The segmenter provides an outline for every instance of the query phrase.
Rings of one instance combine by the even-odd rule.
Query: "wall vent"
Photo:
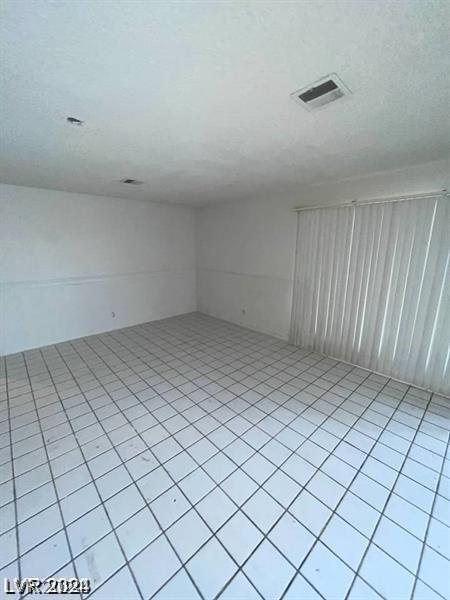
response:
[[[121,183],[133,185],[139,185],[143,184],[143,181],[138,180],[129,178],[125,178],[121,180]]]
[[[291,94],[291,96],[295,101],[303,106],[310,111],[318,109],[330,103],[338,100],[350,95],[352,93],[349,89],[335,73],[333,73]]]

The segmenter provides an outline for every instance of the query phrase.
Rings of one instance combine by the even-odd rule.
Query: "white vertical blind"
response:
[[[446,395],[450,394],[449,356],[450,324],[449,254],[450,246],[450,202],[446,195],[408,200],[302,211],[298,212],[297,249],[291,331],[291,339],[294,343]]]

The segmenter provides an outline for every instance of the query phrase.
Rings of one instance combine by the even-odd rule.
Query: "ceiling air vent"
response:
[[[134,179],[126,178],[121,180],[121,183],[133,185],[139,185],[143,184],[143,181],[138,180]]]
[[[291,97],[297,102],[302,105],[308,110],[312,111],[322,107],[330,103],[352,94],[348,88],[337,75],[333,73],[291,94]]]

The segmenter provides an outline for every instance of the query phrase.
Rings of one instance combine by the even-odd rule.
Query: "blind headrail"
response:
[[[408,200],[423,199],[446,196],[450,198],[450,195],[446,189],[437,191],[412,195],[394,196],[361,200],[356,199],[351,201],[333,205],[298,206],[291,209],[295,212],[298,212],[321,209],[340,208],[346,208],[354,206],[358,206],[374,204],[399,202]]]

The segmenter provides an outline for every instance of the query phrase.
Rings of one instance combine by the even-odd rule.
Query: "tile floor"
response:
[[[448,450],[449,400],[225,322],[195,313],[5,357],[1,374],[1,577],[56,576],[90,577],[92,599],[279,599],[440,599],[449,597],[449,458]]]

